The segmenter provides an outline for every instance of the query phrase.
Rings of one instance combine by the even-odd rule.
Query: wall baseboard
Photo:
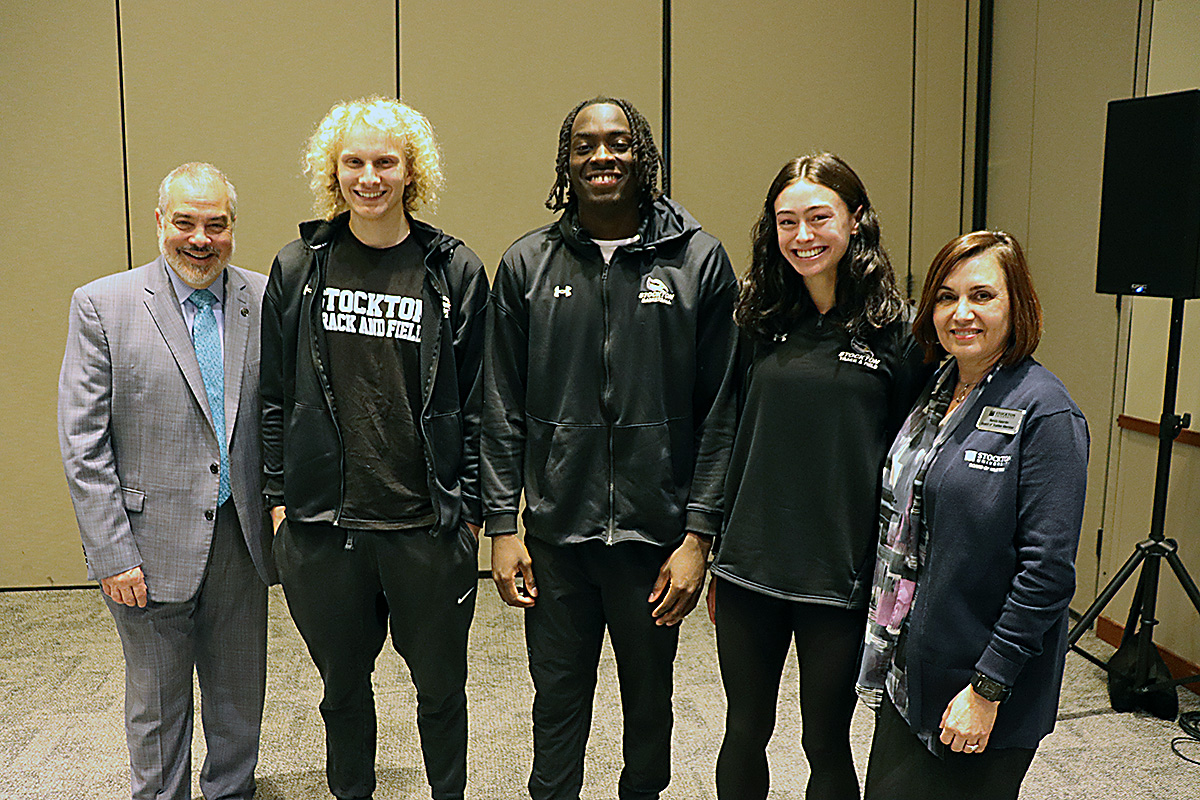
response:
[[[1169,669],[1173,677],[1200,674],[1200,666],[1185,659],[1160,646],[1155,645]],[[1101,615],[1096,621],[1096,633],[1100,639],[1115,647],[1119,646],[1124,629],[1124,625],[1113,621]],[[1200,695],[1200,679],[1199,681],[1182,685],[1196,694]]]

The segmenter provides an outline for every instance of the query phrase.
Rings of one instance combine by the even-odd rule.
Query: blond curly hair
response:
[[[412,180],[405,188],[403,196],[404,209],[410,215],[422,207],[436,205],[437,193],[444,183],[440,160],[440,155],[431,124],[421,113],[396,99],[374,95],[336,104],[318,125],[306,144],[303,156],[304,173],[308,176],[314,197],[313,210],[323,218],[330,221],[348,208],[339,186],[337,168],[346,133],[357,124],[366,124],[392,137],[400,144]]]

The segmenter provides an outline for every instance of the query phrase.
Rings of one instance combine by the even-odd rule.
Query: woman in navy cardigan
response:
[[[866,798],[1015,798],[1039,742],[1054,726],[1066,647],[1068,605],[1075,587],[1074,561],[1082,520],[1088,447],[1087,422],[1061,382],[1031,357],[1041,335],[1041,310],[1020,245],[1008,234],[984,231],[963,235],[943,247],[928,272],[913,331],[930,361],[948,355],[899,433],[885,464],[879,552],[859,686],[860,695],[879,710],[866,781]]]

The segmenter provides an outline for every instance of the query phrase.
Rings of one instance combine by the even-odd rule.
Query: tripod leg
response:
[[[1200,612],[1200,591],[1183,564],[1176,551],[1172,550],[1164,555],[1168,563],[1172,568],[1185,592],[1198,612]]]
[[[1137,588],[1138,597],[1141,607],[1141,618],[1137,633],[1136,659],[1132,677],[1135,691],[1143,689],[1150,683],[1152,669],[1153,631],[1158,621],[1155,617],[1161,554],[1155,553],[1150,554],[1144,565]]]
[[[1136,569],[1146,556],[1145,550],[1139,545],[1111,581],[1106,586],[1080,618],[1068,634],[1068,646],[1074,645],[1082,635],[1095,621],[1099,615]]]

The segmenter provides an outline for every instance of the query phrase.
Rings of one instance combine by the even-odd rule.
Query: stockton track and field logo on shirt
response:
[[[322,323],[326,331],[344,332],[381,338],[393,338],[420,343],[422,298],[327,287],[324,291],[322,310]]]
[[[851,339],[851,350],[838,352],[838,357],[840,361],[859,365],[871,370],[878,370],[882,360],[875,356],[867,343],[857,336]]]

